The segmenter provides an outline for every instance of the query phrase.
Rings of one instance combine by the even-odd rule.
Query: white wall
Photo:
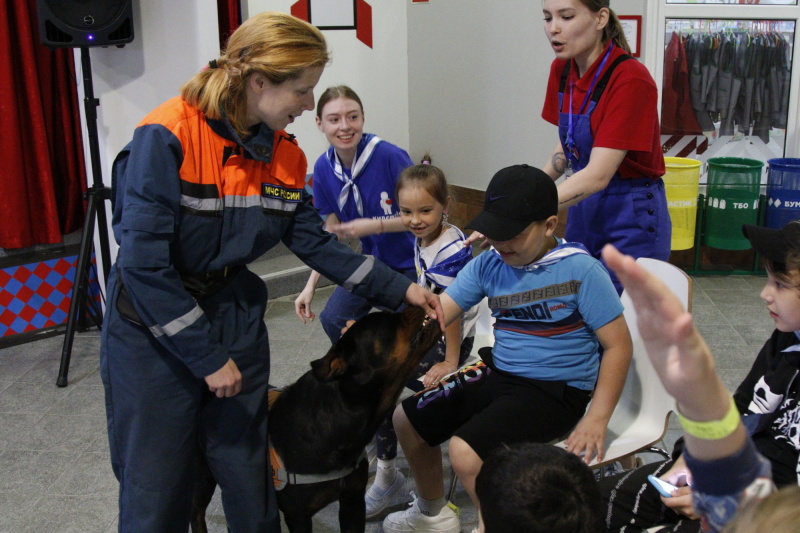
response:
[[[211,59],[218,55],[216,2],[194,0],[133,0],[134,34],[133,42],[122,47],[96,47],[90,49],[95,96],[101,101],[98,110],[98,127],[105,182],[110,184],[110,167],[116,154],[130,139],[135,127],[148,112],[165,100],[177,95],[181,85]],[[75,54],[80,76],[80,51],[76,49]],[[82,82],[78,85],[82,92]]]
[[[492,175],[500,168],[521,162],[542,167],[558,141],[557,128],[540,118],[549,70],[554,54],[544,33],[541,0],[506,0],[502,2],[486,2],[478,0],[432,0],[428,3],[416,3],[408,7],[409,45],[409,80],[411,156],[416,159],[430,149],[435,163],[443,168],[451,183],[481,190],[485,189]],[[620,15],[643,15],[648,4],[640,0],[613,0],[611,6]]]
[[[325,70],[315,92],[315,99],[329,86],[346,84],[355,90],[362,100],[365,110],[365,130],[406,149],[409,145],[409,117],[407,31],[407,6],[411,0],[367,0],[372,8],[373,34],[373,49],[367,46],[356,38],[355,30],[324,30],[332,56],[332,62]],[[296,135],[309,160],[310,170],[317,157],[329,147],[324,136],[317,128],[314,119],[315,113],[309,110],[287,129]],[[294,0],[246,0],[244,16],[266,10],[273,10],[289,13]]]
[[[108,186],[111,182],[111,166],[116,155],[130,140],[135,127],[148,112],[165,100],[177,95],[183,82],[219,53],[216,3],[208,0],[133,0],[134,41],[122,48],[112,47],[92,47],[90,51],[94,96],[100,100],[97,122],[103,181]],[[80,51],[75,49],[82,120],[85,125]],[[89,146],[84,127],[84,146],[89,182],[92,183]],[[110,235],[112,258],[116,255],[116,244]],[[110,203],[105,202],[110,226]],[[99,251],[99,241],[95,238],[95,249]]]

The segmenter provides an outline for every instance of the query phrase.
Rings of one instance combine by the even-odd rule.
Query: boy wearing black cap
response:
[[[773,480],[778,487],[800,483],[800,220],[791,222],[779,230],[749,225],[742,226],[743,233],[753,247],[763,258],[768,277],[761,294],[776,328],[759,353],[750,371],[733,396],[737,408],[758,452],[771,462]],[[660,525],[674,525],[664,531],[701,532],[692,489],[692,475],[681,453],[683,444],[679,440],[673,452],[674,460],[647,464],[635,471],[600,479],[600,488],[607,505],[606,531],[637,531]],[[679,487],[669,498],[662,497],[646,480],[650,473]],[[719,487],[731,486],[730,479],[718,479]]]
[[[495,345],[488,353],[480,352],[484,360],[405,400],[394,413],[394,425],[420,494],[409,510],[388,515],[383,524],[384,532],[461,532],[459,518],[445,503],[440,444],[450,438],[449,454],[454,470],[477,507],[475,480],[485,457],[499,445],[523,442],[550,442],[574,428],[568,440],[569,451],[583,455],[585,462],[602,457],[606,427],[623,387],[631,357],[631,340],[617,293],[605,268],[580,245],[556,239],[558,196],[554,182],[543,171],[523,164],[499,170],[486,191],[484,209],[468,226],[484,234],[494,248],[478,256],[463,269],[441,297],[446,323],[487,297],[493,314]]]

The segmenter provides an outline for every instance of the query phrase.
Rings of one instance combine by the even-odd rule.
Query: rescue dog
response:
[[[365,496],[369,465],[363,451],[385,418],[395,406],[403,388],[424,356],[442,335],[438,322],[426,318],[424,312],[416,307],[409,307],[401,313],[382,312],[369,314],[353,324],[322,358],[312,362],[310,370],[282,391],[272,391],[269,401],[269,435],[271,446],[280,458],[290,481],[277,491],[278,506],[291,533],[312,532],[312,515],[338,499],[340,531],[344,533],[363,533],[365,529]],[[200,465],[193,497],[192,528],[193,533],[205,532],[205,510],[212,497],[216,483],[207,465]],[[293,484],[293,477],[324,476],[331,473],[341,478]],[[270,460],[274,478],[282,478],[277,472],[272,451]]]

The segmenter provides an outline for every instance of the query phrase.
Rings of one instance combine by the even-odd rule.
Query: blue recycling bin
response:
[[[766,192],[765,226],[775,229],[779,229],[792,220],[800,218],[800,158],[775,158],[768,160],[768,174]]]

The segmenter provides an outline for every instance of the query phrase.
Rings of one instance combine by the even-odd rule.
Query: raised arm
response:
[[[739,506],[750,500],[765,498],[774,488],[770,474],[770,463],[758,453],[752,441],[747,435],[733,399],[717,375],[711,351],[693,324],[691,315],[683,309],[677,297],[658,279],[635,262],[633,258],[620,253],[610,244],[603,249],[603,257],[607,264],[618,276],[634,304],[640,333],[649,357],[666,390],[676,399],[680,422],[684,429],[686,471],[691,472],[692,488],[684,486],[673,492],[673,498],[682,500],[669,507],[688,516],[699,515],[706,523],[704,528],[711,532],[719,531],[731,520]],[[669,477],[675,478],[680,472],[670,470]],[[692,497],[691,505],[685,500],[690,493]]]
[[[648,354],[666,390],[676,399],[679,412],[688,420],[700,423],[725,420],[732,408],[732,398],[716,372],[713,356],[708,346],[693,324],[691,315],[683,309],[677,297],[658,279],[636,263],[632,257],[624,255],[608,244],[603,250],[603,257],[609,267],[616,273],[632,300],[637,313],[638,326]],[[695,431],[686,432],[686,448],[693,457],[700,460],[710,460],[732,456],[744,447],[746,436],[743,424],[739,421],[728,435],[719,434],[720,438],[698,438]]]

